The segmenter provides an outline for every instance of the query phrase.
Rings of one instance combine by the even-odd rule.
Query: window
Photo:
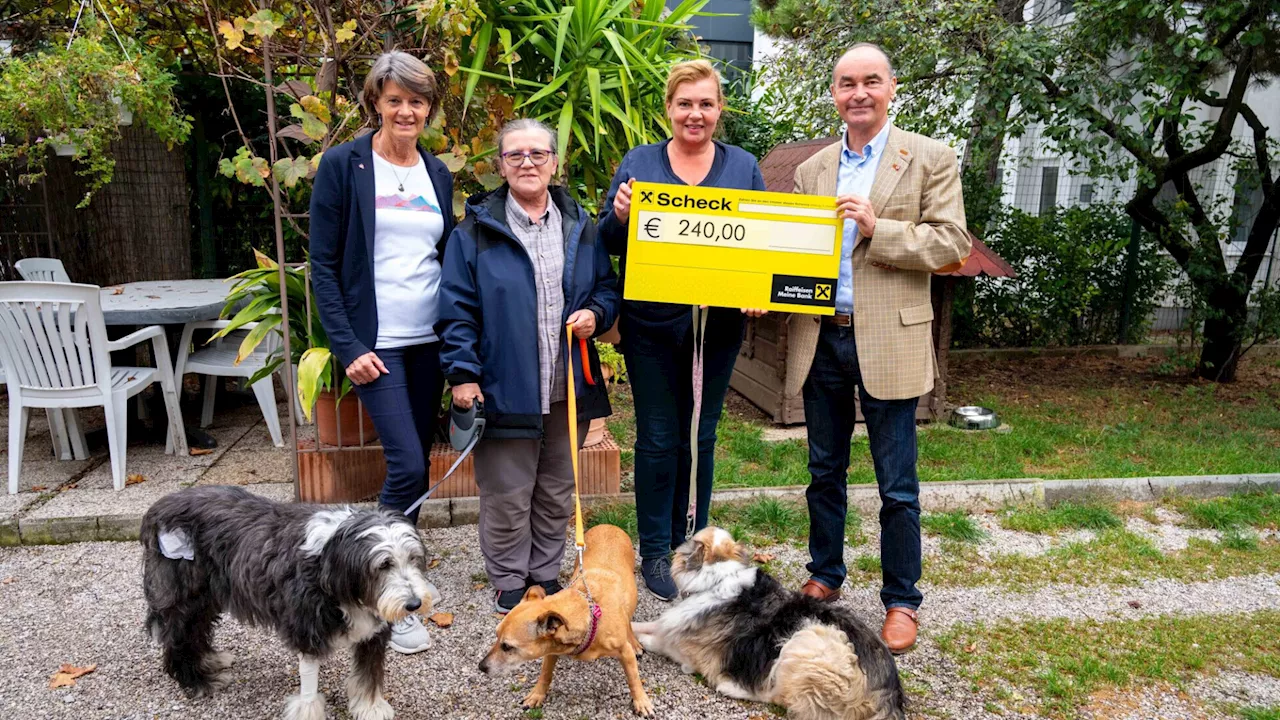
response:
[[[1063,16],[1070,14],[1074,12],[1074,0],[1058,0],[1058,15]]]
[[[1092,203],[1094,194],[1094,184],[1091,182],[1085,182],[1080,185],[1078,200],[1078,204],[1083,205],[1088,205]]]
[[[1040,191],[1039,208],[1039,213],[1044,214],[1052,211],[1057,205],[1057,200],[1058,178],[1059,168],[1055,166],[1042,167],[1042,178]]]

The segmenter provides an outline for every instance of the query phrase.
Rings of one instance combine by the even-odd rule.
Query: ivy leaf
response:
[[[446,74],[451,77],[455,75],[459,69],[459,62],[455,54],[450,50],[445,50],[443,68]]]
[[[343,23],[336,32],[336,39],[338,43],[347,43],[355,37],[356,19],[350,19]]]
[[[326,104],[319,98],[313,95],[306,95],[300,99],[301,106],[305,111],[314,115],[322,122],[328,124],[331,120],[330,112]]]
[[[276,179],[286,187],[291,188],[295,186],[299,180],[306,178],[309,170],[309,161],[306,157],[300,156],[295,158],[282,158],[277,161],[272,168]]]
[[[241,49],[244,36],[244,18],[236,17],[234,23],[225,20],[218,22],[218,31],[225,39],[225,44],[228,49]]]
[[[269,38],[279,29],[284,26],[285,20],[283,16],[268,9],[262,9],[246,20],[243,27],[248,33],[256,36]]]
[[[465,166],[467,158],[465,154],[458,154],[453,152],[437,153],[436,158],[442,161],[451,173],[456,173]]]
[[[234,175],[236,170],[235,166],[231,159],[227,158],[222,158],[219,163],[219,173],[226,177],[230,177]]]
[[[327,126],[318,118],[313,114],[304,110],[302,106],[296,103],[291,105],[291,115],[296,118],[302,120],[303,132],[310,138],[314,140],[320,140],[324,138],[327,132]]]

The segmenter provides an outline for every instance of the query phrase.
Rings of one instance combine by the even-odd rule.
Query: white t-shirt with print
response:
[[[378,319],[378,329],[375,348],[393,348],[437,341],[433,325],[438,317],[438,297],[441,274],[437,245],[442,236],[444,225],[435,190],[421,156],[413,168],[393,165],[374,152],[375,188],[374,277]]]

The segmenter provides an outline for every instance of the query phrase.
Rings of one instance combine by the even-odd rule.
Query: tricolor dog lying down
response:
[[[140,540],[144,548],[144,591],[148,606],[146,627],[162,646],[164,668],[190,696],[207,694],[227,683],[230,655],[214,651],[212,635],[223,611],[245,623],[275,630],[287,647],[300,655],[301,694],[291,696],[284,711],[285,720],[323,720],[326,702],[318,690],[318,662],[339,648],[351,647],[353,660],[347,686],[349,713],[357,720],[389,720],[395,714],[381,694],[385,656],[392,624],[419,610],[430,610],[434,590],[425,577],[425,548],[416,530],[402,514],[386,511],[275,503],[236,487],[197,487],[167,495],[152,505],[143,518]]]
[[[542,658],[541,671],[536,685],[523,701],[525,708],[541,707],[549,690],[558,657],[565,656],[586,662],[607,656],[617,658],[622,663],[635,712],[645,716],[653,714],[653,706],[641,683],[636,657],[643,651],[632,632],[631,621],[637,602],[637,589],[634,574],[634,550],[627,532],[613,525],[597,525],[585,534],[584,568],[572,585],[548,597],[540,586],[531,586],[522,600],[498,625],[496,643],[479,665],[486,674],[509,672],[525,662]]]
[[[893,656],[880,638],[846,608],[821,602],[785,588],[763,570],[752,565],[747,550],[722,528],[706,527],[676,550],[671,574],[684,599],[654,622],[632,624],[635,634],[646,649],[679,662],[686,673],[698,672],[718,691],[733,698],[778,704],[787,708],[788,717],[803,720],[902,720],[905,716],[905,698]]]

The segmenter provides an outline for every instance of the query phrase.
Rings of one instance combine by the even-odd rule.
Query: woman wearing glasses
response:
[[[572,454],[581,446],[589,420],[610,415],[609,401],[600,377],[598,356],[590,339],[608,329],[616,318],[619,296],[608,253],[597,243],[595,222],[564,188],[550,184],[557,171],[556,136],[545,124],[528,119],[509,122],[498,135],[499,168],[505,183],[497,190],[468,198],[465,218],[453,232],[443,270],[441,316],[437,327],[442,340],[441,364],[456,405],[466,408],[476,401],[483,403],[486,422],[483,438],[474,450],[475,475],[480,494],[479,540],[498,613],[510,611],[533,584],[541,585],[549,595],[559,590],[558,576],[565,545],[565,528],[573,510]],[[574,372],[579,436],[569,438],[566,370]],[[572,324],[574,352],[567,355],[566,324]],[[586,369],[579,348],[584,340]]]
[[[691,424],[693,408],[693,326],[690,306],[625,300],[619,325],[623,352],[633,393],[637,435],[635,443],[635,488],[642,576],[648,589],[662,601],[675,599],[678,590],[671,578],[669,553],[685,540],[691,468]],[[720,77],[705,59],[676,64],[669,73],[666,89],[666,109],[673,133],[671,139],[631,149],[621,162],[603,206],[598,231],[611,254],[621,255],[624,269],[632,180],[764,191],[764,180],[755,158],[743,149],[713,140],[723,105]],[[695,530],[705,526],[711,496],[716,429],[733,368],[744,335],[744,315],[759,316],[764,311],[713,308],[706,323],[698,436],[697,511]]]
[[[325,151],[316,175],[310,206],[310,271],[319,316],[332,348],[379,432],[388,470],[379,499],[381,505],[399,511],[407,509],[425,490],[428,451],[436,425],[443,383],[439,367],[439,343],[433,326],[437,316],[441,260],[455,221],[452,206],[452,177],[442,162],[416,145],[425,125],[438,110],[442,93],[430,68],[405,52],[390,52],[378,57],[365,81],[361,101],[377,131]],[[391,647],[404,654],[426,650],[431,640],[414,613],[394,626]]]

